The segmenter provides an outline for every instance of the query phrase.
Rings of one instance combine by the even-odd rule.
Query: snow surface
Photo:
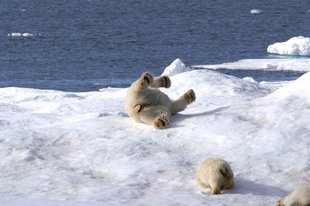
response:
[[[274,43],[274,44],[268,46],[267,51],[270,53],[274,54],[289,55],[293,55],[310,56],[310,39],[309,37],[297,36],[299,37],[294,37],[285,42]]]
[[[275,59],[270,58],[266,59],[245,59],[234,62],[225,63],[221,64],[209,65],[193,65],[192,67],[196,68],[215,69],[229,69],[250,70],[266,70],[275,71],[280,70],[301,71],[306,71],[304,72],[310,71],[310,58],[277,58]]]
[[[309,121],[310,111],[310,73],[306,73],[300,78],[277,89],[269,85],[256,83],[249,78],[241,79],[209,70],[193,70],[177,74],[171,77],[172,85],[170,89],[163,89],[173,100],[191,88],[195,90],[197,99],[184,112],[172,117],[170,129],[156,130],[152,126],[133,122],[124,111],[124,104],[127,88],[106,88],[96,92],[77,93],[12,87],[0,89],[0,166],[0,205],[59,205],[63,206],[80,205],[194,205],[273,205],[297,187],[310,184],[310,127]],[[213,196],[207,191],[201,192],[195,181],[197,166],[205,159],[211,157],[219,157],[229,162],[235,175],[235,188],[226,191],[221,195]]]
[[[164,71],[161,75],[162,76],[166,75],[167,76],[171,76],[184,72],[192,70],[190,69],[191,68],[187,66],[180,60],[182,59],[177,58],[177,59],[173,61],[170,65],[166,67]]]
[[[250,10],[250,13],[253,14],[259,14],[263,11],[258,9],[257,9],[254,9]]]

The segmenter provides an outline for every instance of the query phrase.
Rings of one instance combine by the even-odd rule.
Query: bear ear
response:
[[[228,175],[228,169],[226,168],[222,168],[224,169],[220,169],[221,174],[225,177]]]

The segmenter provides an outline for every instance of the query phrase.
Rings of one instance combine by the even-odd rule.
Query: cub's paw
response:
[[[160,82],[159,86],[162,87],[169,88],[171,86],[171,82],[169,77],[167,76],[161,76],[159,80]]]
[[[186,100],[188,104],[193,103],[191,102],[195,101],[196,97],[195,92],[191,89],[185,93],[182,97]]]
[[[214,187],[213,189],[212,187],[211,194],[212,195],[216,195],[221,194],[221,192],[219,188],[218,187]]]
[[[168,116],[166,114],[162,114],[156,118],[153,123],[153,126],[157,129],[164,129],[168,127],[170,123]]]
[[[141,75],[140,80],[140,88],[143,89],[147,88],[149,85],[153,83],[153,79],[154,79],[152,74],[148,72],[145,72],[145,73]]]
[[[278,199],[276,206],[285,206],[280,199],[279,201]]]

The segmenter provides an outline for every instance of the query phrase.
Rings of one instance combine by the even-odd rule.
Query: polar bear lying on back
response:
[[[277,206],[309,206],[310,204],[310,187],[301,187],[294,190],[294,191],[281,200],[278,201],[276,205]]]
[[[129,87],[125,103],[125,108],[127,113],[137,122],[142,122],[147,124],[151,124],[157,129],[163,129],[168,127],[170,123],[170,116],[175,114],[185,109],[187,105],[195,101],[195,94],[193,90],[189,90],[182,96],[177,100],[173,101],[169,99],[169,97],[157,88],[162,87],[169,88],[171,84],[170,80],[168,76],[153,77],[153,75],[148,72],[146,72],[137,80]]]

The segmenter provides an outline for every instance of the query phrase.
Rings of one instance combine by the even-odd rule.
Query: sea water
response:
[[[310,1],[273,1],[267,0],[257,1],[253,0],[243,1],[217,0],[168,0],[119,0],[115,1],[99,0],[60,0],[52,1],[30,0],[0,0],[0,87],[26,87],[44,89],[53,89],[67,91],[95,91],[104,87],[126,87],[142,73],[148,70],[156,75],[160,75],[165,67],[179,57],[186,65],[211,64],[228,62],[248,58],[264,58],[268,55],[266,50],[268,45],[278,42],[285,41],[294,36],[310,36]],[[274,73],[274,77],[297,78],[300,73],[289,73],[284,74]],[[262,80],[265,73],[260,73],[242,71],[242,76],[247,76],[263,75]],[[240,72],[222,71],[234,75],[240,75]],[[272,82],[272,77],[269,72],[266,77]],[[250,12],[254,10],[261,12]]]

